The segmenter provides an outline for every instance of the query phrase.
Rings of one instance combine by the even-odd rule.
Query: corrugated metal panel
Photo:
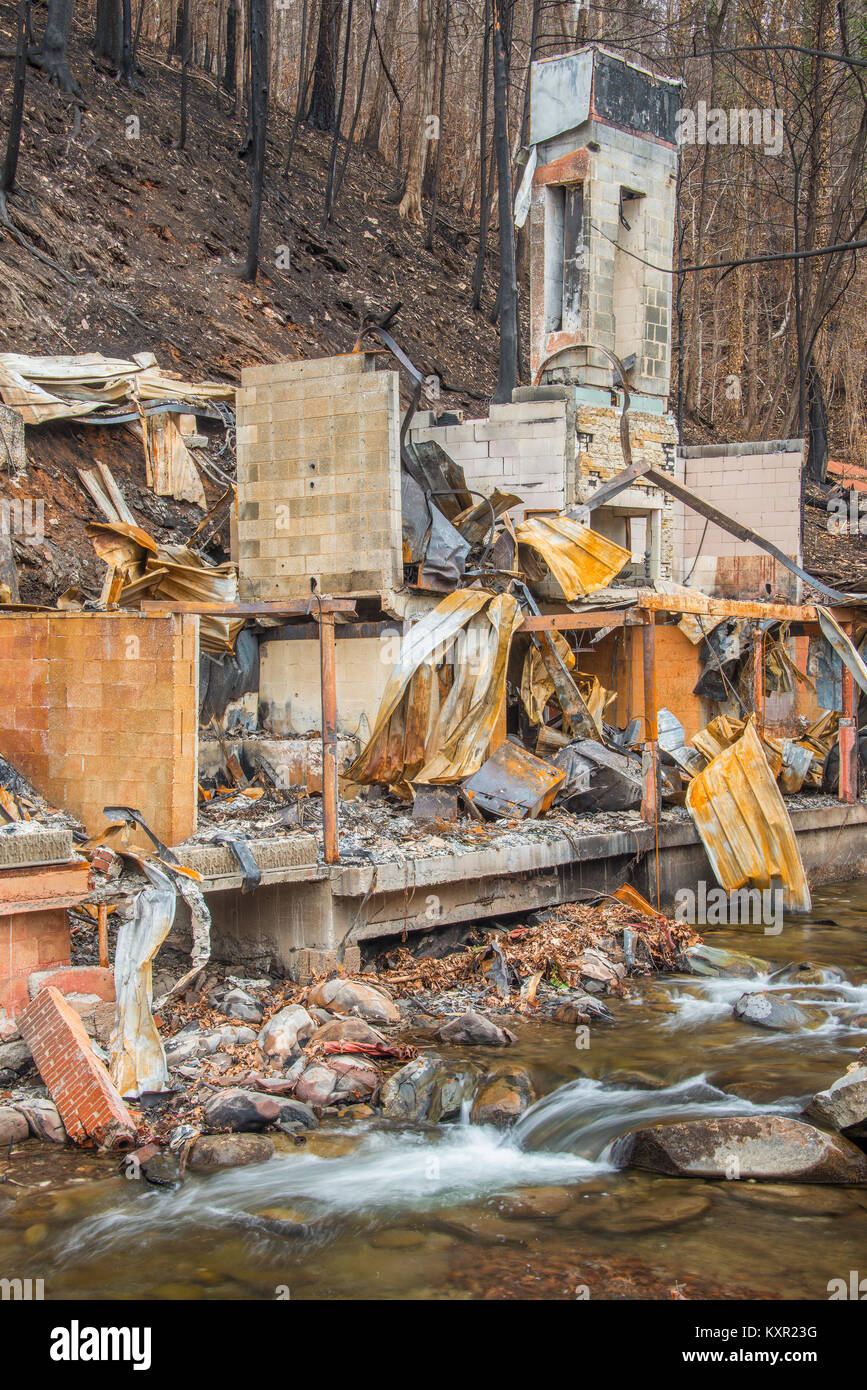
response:
[[[687,789],[686,800],[718,881],[727,892],[749,885],[762,889],[770,888],[774,880],[782,881],[785,905],[796,911],[810,910],[811,896],[793,828],[779,790],[751,719],[740,739],[716,757],[705,770],[696,777]]]
[[[607,586],[630,560],[630,552],[590,528],[564,516],[529,518],[516,526],[515,533],[520,545],[528,547],[540,556],[560,586],[568,602]]]

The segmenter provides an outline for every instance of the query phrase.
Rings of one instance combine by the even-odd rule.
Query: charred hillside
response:
[[[331,138],[302,127],[288,180],[282,174],[292,120],[277,108],[270,113],[260,273],[254,286],[232,274],[245,252],[251,190],[247,165],[239,156],[245,127],[213,80],[191,70],[187,146],[178,150],[180,69],[141,50],[132,92],[93,57],[87,16],[73,23],[69,60],[82,92],[80,103],[51,85],[40,70],[29,67],[18,183],[7,209],[15,228],[0,226],[0,332],[4,350],[51,354],[97,351],[118,356],[151,349],[167,369],[235,381],[246,363],[345,351],[352,346],[361,317],[403,303],[394,329],[409,356],[458,390],[446,398],[452,406],[486,399],[496,380],[498,334],[489,321],[497,271],[492,246],[484,312],[473,313],[468,304],[476,245],[473,228],[445,203],[431,252],[424,249],[424,230],[404,223],[390,197],[395,172],[360,150],[353,150],[334,220],[321,229]],[[14,42],[14,8],[0,3],[0,48],[7,56]],[[0,58],[0,111],[9,113],[13,63]],[[33,5],[34,31],[41,32],[46,7]]]

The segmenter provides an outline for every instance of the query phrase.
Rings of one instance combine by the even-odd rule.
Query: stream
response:
[[[577,1049],[572,1027],[520,1018],[508,1058],[529,1068],[539,1097],[510,1133],[467,1123],[408,1127],[377,1119],[323,1124],[304,1145],[278,1134],[279,1153],[267,1163],[204,1177],[190,1176],[176,1192],[119,1177],[117,1161],[30,1144],[21,1147],[14,1171],[20,1181],[37,1183],[26,1191],[0,1186],[0,1270],[45,1281],[45,1298],[376,1299],[706,1297],[827,1299],[827,1283],[867,1263],[867,1189],[674,1179],[611,1166],[610,1142],[641,1123],[767,1111],[796,1116],[810,1096],[841,1074],[867,1040],[867,880],[817,889],[810,916],[786,918],[781,934],[704,929],[707,944],[743,951],[770,961],[770,975],[752,981],[663,976],[631,982],[629,999],[609,1001],[617,1026],[592,1028],[588,1048]],[[817,1009],[811,1026],[796,1033],[770,1032],[733,1019],[732,1004],[745,990],[782,989]],[[775,972],[802,960],[839,968],[846,980],[795,986]],[[448,1051],[489,1066],[504,1061],[503,1053],[479,1048]]]

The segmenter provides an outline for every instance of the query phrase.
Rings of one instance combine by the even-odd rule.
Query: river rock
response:
[[[314,1033],[316,1025],[307,1010],[298,1004],[291,1004],[272,1016],[259,1032],[258,1039],[258,1046],[266,1056],[272,1056],[284,1060],[298,1052]]]
[[[375,1066],[366,1060],[350,1055],[339,1054],[329,1057],[327,1061],[313,1060],[308,1062],[295,1084],[295,1095],[302,1101],[314,1107],[322,1107],[356,1100],[364,1101],[378,1092],[381,1082],[380,1074]]]
[[[166,1059],[177,1062],[193,1060],[198,1057],[214,1054],[223,1044],[237,1042],[240,1029],[229,1027],[207,1030],[202,1029],[199,1025],[188,1025],[165,1043]],[[255,1040],[256,1034],[249,1029],[243,1029],[250,1041]]]
[[[22,1113],[20,1109],[12,1106],[1,1106],[0,1111],[0,1147],[6,1149],[9,1145],[24,1141],[30,1137],[30,1128],[26,1115]]]
[[[478,1124],[492,1124],[502,1129],[512,1124],[536,1098],[530,1074],[523,1067],[503,1065],[487,1073],[476,1091],[470,1114],[471,1122]]]
[[[218,1009],[227,1016],[248,1024],[260,1024],[263,1017],[263,1009],[253,996],[245,990],[238,988],[234,988],[225,995]]]
[[[789,965],[773,975],[774,983],[782,982],[794,985],[824,985],[845,983],[847,978],[845,972],[839,968],[834,966],[816,965],[808,961]]]
[[[22,1040],[14,1040],[0,1045],[0,1072],[9,1071],[18,1074],[27,1070],[32,1063],[32,1054],[27,1044]]]
[[[631,1166],[676,1177],[727,1178],[736,1170],[739,1179],[834,1184],[867,1184],[867,1156],[845,1138],[824,1133],[803,1122],[778,1115],[717,1118],[641,1128],[617,1140],[612,1148],[612,1161],[619,1166]]]
[[[734,1016],[740,1020],[766,1029],[793,1032],[799,1031],[813,1022],[821,1021],[822,1015],[802,1007],[787,999],[769,992],[755,992],[742,995],[735,1003],[733,1009]]]
[[[279,1106],[275,1100],[261,1093],[237,1088],[231,1088],[219,1092],[208,1100],[204,1107],[204,1119],[211,1129],[239,1131],[256,1131],[279,1119]]]
[[[375,1024],[394,1024],[400,1022],[400,1013],[392,999],[382,992],[366,984],[339,977],[316,983],[308,993],[308,1004],[326,1009],[330,1012],[357,1016]]]
[[[440,1060],[432,1057],[418,1057],[401,1068],[386,1080],[382,1088],[380,1100],[384,1114],[388,1117],[417,1121],[427,1117]]]
[[[806,1108],[805,1114],[836,1130],[843,1131],[856,1138],[867,1138],[867,1065],[853,1068],[833,1082],[829,1088],[815,1094]]]
[[[482,1046],[507,1046],[517,1041],[516,1035],[507,1029],[499,1027],[486,1017],[471,1010],[453,1019],[438,1030],[438,1037],[441,1042],[453,1045]]]
[[[451,1120],[460,1116],[464,1106],[472,1099],[480,1074],[481,1069],[470,1064],[460,1064],[453,1066],[443,1063],[438,1069],[431,1096],[427,1118],[433,1123]]]
[[[193,1143],[188,1160],[188,1168],[198,1172],[211,1172],[221,1169],[247,1165],[266,1161],[273,1155],[274,1147],[268,1136],[238,1132],[237,1134],[202,1135]]]
[[[41,1141],[62,1144],[66,1143],[67,1135],[57,1107],[51,1100],[33,1097],[16,1103],[14,1107],[23,1114],[28,1124],[30,1133]]]
[[[318,1121],[311,1107],[299,1099],[283,1096],[274,1098],[279,1108],[279,1123],[284,1126],[294,1126],[298,1131],[316,1128]]]
[[[573,1199],[566,1188],[550,1186],[520,1189],[496,1201],[496,1209],[501,1215],[510,1220],[551,1220],[572,1209]]]
[[[769,971],[770,966],[767,961],[741,953],[717,948],[704,944],[698,944],[688,948],[682,955],[690,974],[703,977],[746,978],[751,979],[760,977]]]
[[[312,1039],[313,1043],[326,1042],[355,1042],[373,1046],[386,1046],[386,1040],[383,1034],[370,1026],[363,1018],[355,1017],[351,1018],[331,1018],[328,1022],[317,1027]]]
[[[588,994],[569,998],[557,1008],[553,1015],[555,1021],[568,1024],[615,1023],[615,1018],[611,1011],[601,1000]]]

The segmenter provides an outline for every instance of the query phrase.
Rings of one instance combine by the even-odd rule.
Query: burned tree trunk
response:
[[[187,130],[188,96],[190,52],[190,0],[183,0],[181,15],[182,32],[181,37],[181,64],[180,131],[178,145],[179,150],[184,150],[186,146]]]
[[[440,78],[437,142],[437,148],[432,178],[431,197],[431,210],[425,242],[426,249],[432,250],[435,232],[438,206],[439,177],[442,146],[442,129],[444,117],[446,72],[448,56],[450,14],[450,0],[446,0],[445,8]]]
[[[431,62],[432,20],[432,0],[417,0],[417,30],[418,40],[416,64],[417,80],[417,92],[412,137],[410,143],[405,189],[398,209],[400,217],[421,225],[423,220],[421,202],[429,139],[436,128],[436,117],[432,127],[430,106],[433,78],[433,66]]]
[[[79,96],[80,90],[71,73],[68,63],[68,37],[75,0],[50,0],[43,38],[39,49],[29,55],[31,63],[45,72],[53,83],[66,93]]]
[[[269,89],[269,44],[268,11],[270,0],[251,0],[249,13],[251,65],[250,94],[251,133],[250,152],[251,186],[251,206],[247,260],[240,272],[240,278],[251,283],[256,279],[259,263],[259,246],[264,177]]]
[[[30,0],[19,0],[17,23],[17,37],[12,97],[6,152],[0,184],[0,196],[12,191],[15,185],[22,127],[26,76]]]
[[[341,0],[321,0],[320,17],[314,72],[313,89],[307,119],[308,124],[321,131],[333,132],[336,124],[336,67],[341,28]]]
[[[508,124],[509,50],[509,17],[508,0],[493,0],[494,90],[494,123],[498,192],[500,273],[499,296],[500,340],[498,379],[493,399],[497,403],[509,402],[518,380],[518,317],[515,242],[512,200],[511,160]]]
[[[122,29],[121,0],[97,0],[94,50],[98,56],[107,60],[115,70],[120,70],[122,55]]]
[[[237,36],[237,21],[238,17],[237,0],[229,0],[226,18],[226,39],[224,64],[222,76],[222,88],[227,94],[234,95],[235,87],[235,79]]]
[[[121,55],[121,77],[128,87],[133,85],[133,52],[132,29],[132,11],[131,6],[132,0],[122,0],[122,32]]]

